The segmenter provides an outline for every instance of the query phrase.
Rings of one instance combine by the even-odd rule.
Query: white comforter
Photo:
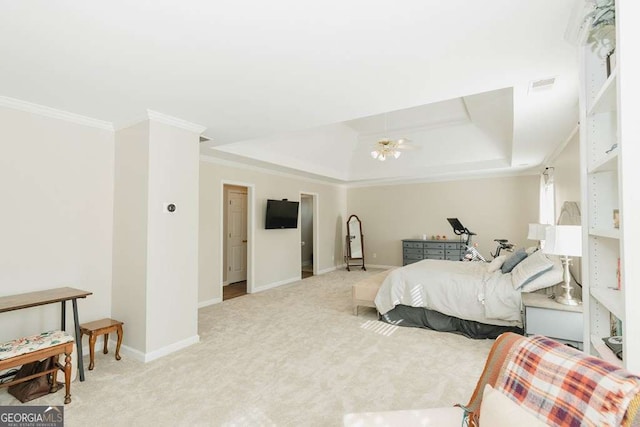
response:
[[[383,282],[375,300],[376,307],[380,313],[384,314],[400,304],[415,307],[423,307],[463,319],[498,325],[521,325],[520,305],[521,301],[520,292],[512,288],[511,273],[503,274],[499,270],[490,274],[487,270],[487,264],[482,262],[461,262],[434,260],[424,260],[392,271]]]

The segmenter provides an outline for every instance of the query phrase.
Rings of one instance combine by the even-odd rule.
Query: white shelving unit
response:
[[[632,256],[640,256],[637,246],[639,236],[631,234],[638,231],[640,200],[634,193],[640,193],[640,163],[634,167],[628,156],[637,155],[640,137],[634,137],[631,131],[639,129],[626,109],[630,104],[638,108],[640,101],[626,102],[631,99],[621,87],[628,88],[623,77],[632,75],[630,69],[617,67],[607,76],[605,60],[585,44],[579,47],[581,64],[580,117],[583,247],[582,270],[585,351],[627,368],[636,373],[640,372],[640,314],[640,283],[631,279],[640,277],[640,260]],[[621,325],[624,360],[620,361],[601,339],[612,335],[612,324]],[[617,3],[616,37],[618,41],[616,48],[617,63],[621,66],[621,52],[632,52],[621,39],[621,30],[627,21],[620,19],[620,7]],[[618,211],[619,227],[614,226],[614,210]],[[632,19],[628,18],[629,25],[634,25]]]

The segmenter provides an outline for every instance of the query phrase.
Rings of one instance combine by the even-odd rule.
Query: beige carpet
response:
[[[344,413],[435,407],[467,402],[493,341],[471,340],[454,334],[391,326],[377,321],[374,309],[362,309],[359,317],[353,316],[350,301],[352,283],[377,271],[366,271],[338,271],[259,293],[244,296],[201,309],[199,315],[200,343],[151,363],[143,364],[124,357],[118,362],[114,360],[112,350],[108,356],[97,351],[95,370],[87,371],[86,382],[75,381],[72,386],[72,403],[65,407],[65,426],[194,426],[340,426]],[[60,392],[30,402],[37,405],[61,404],[64,396]],[[0,392],[0,405],[19,403],[2,388]]]

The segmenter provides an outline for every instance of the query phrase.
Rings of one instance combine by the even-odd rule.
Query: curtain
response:
[[[546,168],[540,177],[540,186],[539,209],[539,223],[552,225],[555,224],[555,193],[553,172],[554,168]]]

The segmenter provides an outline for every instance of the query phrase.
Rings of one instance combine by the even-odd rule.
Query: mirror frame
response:
[[[364,241],[364,237],[362,233],[362,223],[358,216],[352,213],[347,220],[346,225],[346,229],[347,233],[346,238],[346,251],[345,262],[347,271],[350,271],[350,266],[359,266],[366,271],[365,262]],[[349,223],[350,224],[353,218],[358,222],[358,230],[360,238],[360,242],[361,252],[362,256],[356,258],[352,257],[351,246],[351,235]],[[356,261],[355,263],[351,261]]]

